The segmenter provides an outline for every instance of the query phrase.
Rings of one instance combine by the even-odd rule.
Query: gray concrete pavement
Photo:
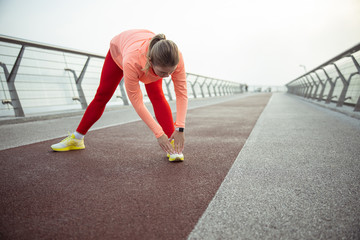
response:
[[[299,99],[322,107],[328,109],[344,114],[353,118],[359,119],[360,121],[360,112],[355,112],[354,110],[354,106],[342,105],[344,106],[338,107],[337,108],[337,103],[333,102],[327,103],[324,101],[319,102],[319,101],[313,99],[301,97],[300,96],[292,95],[293,96]]]
[[[287,94],[274,94],[258,121],[246,143],[221,186],[191,234],[187,239],[360,239],[360,121],[340,113],[329,110]]]
[[[69,132],[75,131],[80,121],[84,111],[71,112],[67,112],[38,115],[35,115],[19,119],[13,118],[8,118],[0,119],[0,150],[48,140],[65,136]],[[102,117],[94,125],[90,130],[90,131],[140,120],[140,119],[132,106],[120,106],[115,108],[113,107],[105,111]],[[235,95],[206,98],[189,99],[189,109],[216,104],[252,95],[254,93],[244,93]],[[175,101],[171,101],[170,105],[174,113],[176,109]],[[151,104],[146,104],[149,110],[153,115],[153,112]]]

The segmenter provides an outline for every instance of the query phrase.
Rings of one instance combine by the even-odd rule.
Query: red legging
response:
[[[104,111],[106,105],[113,95],[123,77],[123,72],[113,60],[109,52],[108,51],[102,70],[99,87],[94,98],[87,108],[81,121],[76,131],[84,135],[85,135],[94,123],[100,118]],[[155,117],[167,136],[170,137],[175,130],[172,116],[171,109],[164,95],[162,88],[162,79],[158,80],[158,81],[145,85],[148,96],[153,106]]]

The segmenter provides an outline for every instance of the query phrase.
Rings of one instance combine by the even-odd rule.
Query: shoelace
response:
[[[71,139],[71,134],[72,133],[68,132],[68,137],[67,137],[60,142],[64,142],[70,139]]]

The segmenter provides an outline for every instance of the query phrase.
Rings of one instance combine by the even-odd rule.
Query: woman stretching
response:
[[[176,44],[170,40],[166,40],[165,35],[161,34],[156,35],[152,32],[147,30],[128,30],[116,36],[111,40],[110,49],[105,59],[101,75],[100,84],[94,98],[87,108],[76,131],[60,142],[51,146],[54,151],[64,151],[84,149],[84,136],[95,122],[101,117],[107,103],[111,98],[120,82],[123,77],[127,94],[134,108],[140,117],[153,132],[160,146],[168,155],[170,161],[184,161],[184,155],[182,154],[185,140],[184,131],[188,100],[187,95],[186,76],[182,54],[178,49]],[[173,121],[171,109],[164,95],[162,88],[162,78],[170,76],[173,82],[176,95],[176,122]],[[142,94],[139,83],[140,81],[145,84],[147,94],[153,106],[157,123],[144,105]]]

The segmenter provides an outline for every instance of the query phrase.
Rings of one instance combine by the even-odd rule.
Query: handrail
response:
[[[336,106],[340,107],[345,104],[355,106],[354,111],[360,111],[360,103],[359,90],[356,86],[359,84],[360,78],[356,81],[351,79],[355,76],[360,75],[360,69],[359,60],[355,59],[360,57],[360,42],[358,44],[348,49],[308,72],[289,82],[285,85],[288,89],[288,92],[294,94],[307,98],[316,99],[319,101],[325,100],[325,103],[336,102]],[[329,72],[331,66],[335,75],[330,77]],[[324,73],[325,79],[320,78],[318,71]],[[352,65],[353,72],[349,72],[348,64]],[[338,61],[346,58],[349,61]],[[326,93],[324,91],[328,89]]]
[[[83,90],[82,82],[86,83],[92,79],[99,79],[100,70],[102,66],[100,61],[90,61],[94,58],[105,60],[105,56],[88,52],[47,44],[22,39],[3,35],[0,35],[0,42],[8,43],[18,45],[18,53],[14,52],[13,47],[6,45],[0,45],[8,53],[0,52],[0,70],[2,69],[5,76],[5,81],[0,79],[3,95],[2,106],[6,105],[8,109],[0,109],[2,111],[13,110],[15,117],[25,117],[23,106],[25,101],[25,109],[33,108],[42,109],[45,107],[50,108],[58,106],[62,109],[67,107],[72,108],[77,107],[80,102],[82,110],[87,107],[87,96],[90,101],[92,96]],[[210,82],[209,85],[213,85],[213,91],[208,87],[208,96],[211,97],[213,92],[215,96],[220,95],[242,93],[245,85],[237,82],[233,82],[190,73],[185,73],[189,76],[194,76],[200,79],[202,84],[198,83],[203,99],[205,95],[203,88],[205,82]],[[44,79],[49,82],[46,72],[52,71],[52,79],[60,79],[53,83],[62,84],[63,87],[55,89],[46,83],[40,86],[41,81],[32,81],[32,79]],[[129,105],[126,93],[123,84],[119,84],[120,92],[121,96],[117,96],[114,100],[121,99],[124,105]],[[169,88],[172,81],[164,81],[166,86],[167,92],[166,96],[172,101],[173,88]],[[216,90],[212,80],[223,83]],[[46,54],[38,53],[33,49],[44,49]],[[90,76],[86,77],[87,74],[98,74],[96,78]],[[197,98],[195,87],[193,89],[193,96]],[[87,69],[94,69],[94,67],[98,69],[96,72]],[[58,61],[51,61],[54,57]],[[6,82],[7,89],[3,86]],[[48,91],[53,94],[49,96]],[[57,52],[63,53],[60,56]],[[15,57],[15,63],[12,61]],[[35,89],[30,92],[29,89]],[[49,69],[48,65],[52,65]]]
[[[303,77],[304,77],[310,73],[311,73],[328,65],[338,60],[339,60],[344,57],[351,55],[351,54],[356,52],[360,50],[360,43],[358,43],[358,44],[339,54],[331,59],[309,71],[297,78],[293,80],[286,84],[287,85],[288,85],[297,80]]]
[[[4,35],[0,35],[0,42],[5,42],[22,45],[23,46],[33,47],[42,49],[59,51],[67,53],[71,53],[80,55],[93,57],[98,58],[105,58],[105,56],[97,54],[81,51],[62,47],[43,43],[17,38]]]

